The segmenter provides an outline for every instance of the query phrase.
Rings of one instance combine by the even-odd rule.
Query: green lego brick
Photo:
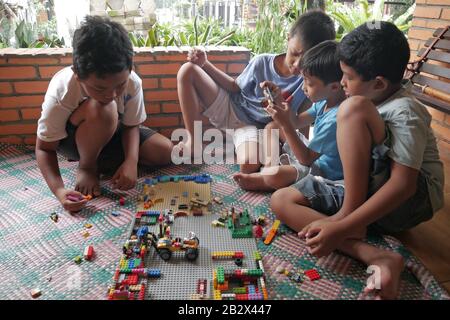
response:
[[[232,238],[249,238],[253,237],[252,231],[251,227],[243,227],[245,228],[234,229],[232,232]]]
[[[157,222],[157,217],[155,216],[151,216],[150,218],[149,216],[148,223],[151,225],[155,225]]]
[[[236,287],[238,288],[233,288],[233,293],[238,294],[246,294],[246,292],[247,292],[245,287]]]
[[[224,273],[224,268],[222,267],[218,267],[217,270],[217,274],[216,272],[217,277],[217,281],[219,284],[223,284],[225,280]]]
[[[257,260],[257,261],[262,259],[262,257],[259,251],[255,251],[254,254],[254,259]]]

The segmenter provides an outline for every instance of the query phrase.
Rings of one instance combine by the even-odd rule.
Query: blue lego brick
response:
[[[157,217],[159,216],[161,212],[158,210],[148,210],[142,215],[144,216],[155,217],[153,216]]]
[[[137,237],[140,238],[147,234],[148,232],[148,227],[146,226],[141,226],[138,230],[136,234]]]
[[[154,184],[154,180],[151,178],[145,178],[144,180],[144,184],[148,185],[150,186]]]
[[[159,278],[161,276],[161,272],[160,269],[148,269],[147,272],[147,276],[150,278]]]

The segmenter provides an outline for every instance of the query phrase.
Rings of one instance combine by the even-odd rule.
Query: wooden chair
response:
[[[409,64],[406,76],[407,79],[411,80],[414,85],[413,90],[414,95],[424,104],[435,108],[446,113],[450,113],[450,26],[436,30],[433,35],[425,44],[425,48],[420,49],[418,53],[419,59]]]

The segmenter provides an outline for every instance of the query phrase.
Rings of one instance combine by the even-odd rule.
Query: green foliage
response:
[[[129,37],[135,47],[173,46],[185,46],[208,45],[239,45],[241,38],[236,35],[236,30],[228,29],[222,27],[219,22],[214,20],[195,17],[194,21],[188,21],[180,25],[174,27],[168,24],[155,24],[148,31],[146,35],[138,34],[130,32]]]
[[[301,14],[307,10],[307,1],[297,0],[284,1],[268,0],[257,0],[257,4],[259,12],[257,17],[255,30],[248,30],[240,31],[241,35],[247,38],[242,45],[250,49],[253,54],[270,53],[280,53],[286,51],[287,37],[290,27],[297,19]]]
[[[374,4],[370,5],[367,0],[357,0],[354,6],[345,5],[334,0],[328,0],[327,5],[327,13],[334,19],[338,26],[337,33],[337,40],[342,39],[347,34],[360,25],[369,21],[376,20],[388,21],[394,23],[399,29],[405,33],[409,30],[413,13],[415,8],[415,4],[411,5],[405,12],[395,19],[392,15],[388,15],[384,14],[384,0],[375,0]]]
[[[61,48],[65,46],[65,42],[63,37],[59,38],[55,35],[50,36],[46,35],[41,37],[33,43],[30,47],[37,48],[54,48],[56,47]]]
[[[33,24],[25,22],[26,21],[21,21],[17,26],[15,30],[15,35],[16,39],[17,47],[22,48],[27,48],[31,47],[33,43],[34,43],[37,36],[36,28]]]

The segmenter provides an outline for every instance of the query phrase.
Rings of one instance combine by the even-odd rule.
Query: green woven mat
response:
[[[0,144],[0,240],[3,245],[0,249],[0,275],[4,280],[0,289],[0,299],[31,299],[30,290],[38,287],[42,292],[40,299],[106,299],[107,289],[121,256],[121,248],[128,234],[136,208],[138,190],[122,193],[113,192],[109,181],[101,181],[102,197],[90,201],[90,205],[79,214],[71,215],[65,212],[48,189],[39,171],[32,147]],[[359,299],[366,282],[367,275],[365,266],[354,260],[338,253],[334,253],[324,258],[318,259],[308,254],[304,243],[290,230],[281,225],[282,236],[277,236],[269,247],[258,241],[257,246],[262,254],[266,273],[266,281],[271,299]],[[226,204],[232,204],[242,209],[248,208],[255,215],[264,214],[270,221],[274,218],[268,207],[269,194],[245,192],[238,188],[231,178],[238,166],[222,165],[205,165],[201,166],[172,166],[152,172],[140,169],[139,176],[140,187],[144,178],[153,175],[169,175],[209,173],[213,178],[213,195],[222,197]],[[400,290],[400,299],[449,299],[448,295],[418,260],[396,240],[390,237],[372,237],[368,240],[373,244],[401,253],[406,261],[406,268],[402,275]],[[280,265],[289,270],[313,268],[318,270],[322,278],[314,282],[307,281],[298,284],[274,270]],[[77,163],[60,159],[61,172],[66,185],[73,187]],[[94,245],[98,256],[91,262],[84,262],[77,266],[73,261],[74,257],[83,253],[83,248],[89,244]],[[61,218],[55,223],[48,217],[55,211]],[[118,200],[121,195],[127,199],[125,206],[120,206]],[[84,228],[86,223],[94,225],[91,229]],[[86,230],[91,234],[86,238],[82,235]],[[112,211],[118,211],[121,215],[113,216]]]

